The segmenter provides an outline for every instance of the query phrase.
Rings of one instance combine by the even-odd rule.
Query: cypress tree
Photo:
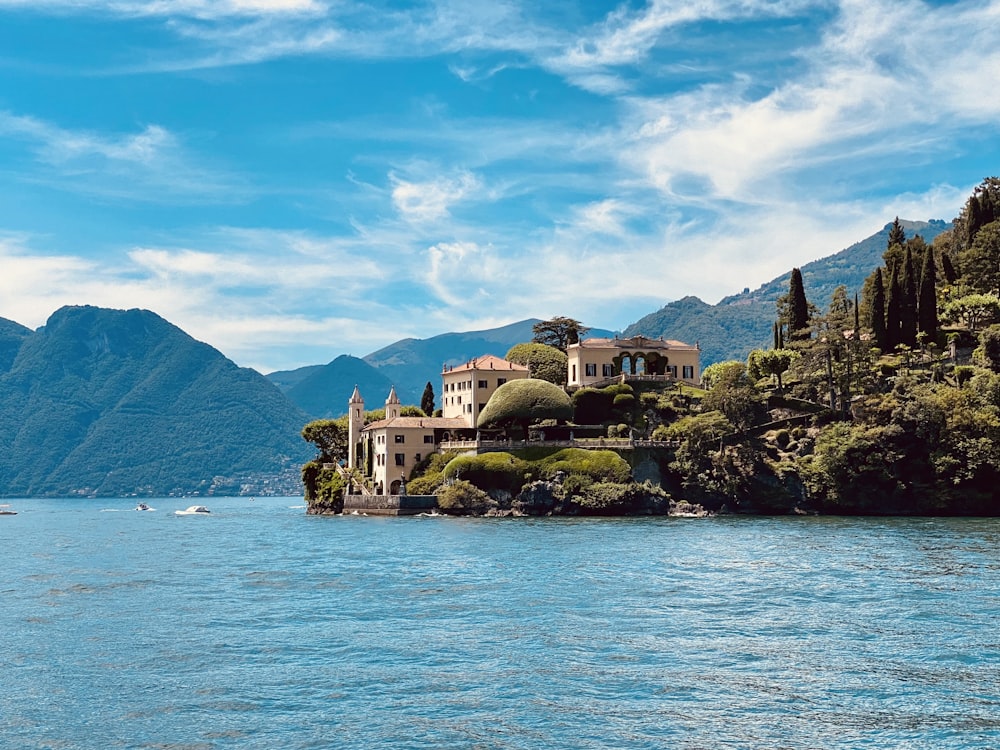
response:
[[[887,243],[887,249],[891,248],[894,245],[904,246],[906,240],[904,231],[900,223],[898,216],[896,216],[890,228]]]
[[[948,284],[954,284],[958,277],[958,275],[951,261],[948,253],[942,253],[941,258],[942,270],[945,276],[945,278]]]
[[[870,310],[870,326],[876,346],[884,352],[888,350],[886,319],[886,295],[881,266],[875,272]]]
[[[916,346],[917,320],[917,280],[912,258],[911,248],[907,246],[905,251],[901,284],[900,325],[900,335],[899,342],[910,347]]]
[[[789,336],[793,339],[807,339],[810,335],[808,330],[809,322],[808,302],[805,295],[802,276],[799,268],[793,268],[791,273],[789,291]]]
[[[773,349],[780,349],[780,341],[779,324],[776,320],[772,325],[773,333]]]
[[[891,350],[901,343],[900,332],[901,306],[902,291],[901,291],[898,266],[893,266],[890,275],[890,281],[886,298],[886,333],[885,338],[886,346],[883,351]]]
[[[855,292],[853,312],[854,314],[854,333],[856,340],[860,335],[861,332],[860,319],[859,294]]]
[[[433,416],[435,405],[435,396],[432,384],[428,381],[423,392],[420,405],[423,412],[429,417]]]
[[[928,340],[932,342],[936,339],[938,324],[936,305],[936,269],[933,256],[933,249],[929,246],[925,251],[918,296],[918,330],[928,336]]]

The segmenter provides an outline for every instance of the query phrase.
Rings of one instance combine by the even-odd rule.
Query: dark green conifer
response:
[[[897,216],[891,226],[889,232],[887,244],[887,249],[891,248],[895,245],[903,246],[906,240],[904,231]]]
[[[886,298],[886,333],[885,338],[886,346],[883,351],[891,350],[901,343],[900,330],[902,295],[898,266],[894,266],[890,273],[890,281]]]
[[[428,381],[423,392],[420,405],[421,409],[428,417],[433,416],[435,407],[435,394],[432,384]]]
[[[901,290],[900,311],[900,335],[899,342],[910,347],[915,347],[917,342],[916,338],[917,328],[917,279],[914,267],[911,249],[908,245],[905,250],[902,275],[900,283]]]
[[[789,317],[788,322],[790,339],[809,339],[809,310],[800,269],[793,268],[790,276],[789,295]]]
[[[958,278],[958,274],[951,261],[950,256],[946,253],[942,253],[941,258],[942,271],[948,284],[954,284]]]
[[[925,252],[923,266],[921,271],[920,284],[918,296],[918,331],[927,335],[929,341],[933,342],[936,338],[938,325],[936,294],[936,271],[932,248],[928,247]]]
[[[870,319],[869,323],[876,346],[883,351],[888,351],[888,346],[886,322],[886,293],[881,266],[875,272],[870,309]]]

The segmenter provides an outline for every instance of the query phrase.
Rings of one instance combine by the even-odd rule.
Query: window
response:
[[[597,365],[594,363],[586,363],[585,366],[585,372],[586,376],[591,377],[596,376],[597,372]]]
[[[694,367],[686,364],[683,368],[683,378],[689,380],[694,378]]]
[[[478,388],[483,389],[487,388],[488,384],[486,380],[479,380],[478,383]]]
[[[415,463],[419,463],[421,459],[421,455],[422,454],[418,453],[416,454],[415,455]]]
[[[499,378],[498,377],[497,382],[498,387],[506,383],[507,382],[506,378]]]
[[[457,402],[458,404],[462,404],[462,396],[458,396],[457,398]]]
[[[577,366],[578,365],[574,364],[572,366],[572,370],[571,381],[575,382],[577,379]]]
[[[675,365],[671,365],[667,367],[667,369],[669,373],[673,378],[677,378],[677,366]]]
[[[614,364],[604,364],[602,367],[602,375],[606,377],[615,376],[614,368]]]
[[[394,439],[396,444],[401,444],[405,443],[405,435],[401,434],[395,434]]]
[[[423,440],[424,444],[433,444],[434,442],[434,437],[431,433],[431,435],[425,435],[423,436]]]
[[[395,453],[395,466],[405,466],[405,454],[401,453]]]
[[[468,413],[472,413],[473,409],[473,405],[471,403],[467,405],[467,411]]]

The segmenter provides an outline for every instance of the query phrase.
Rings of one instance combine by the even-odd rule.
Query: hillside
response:
[[[361,359],[347,355],[342,355],[326,365],[301,369],[310,371],[305,377],[286,390],[286,396],[312,418],[329,418],[339,416],[347,412],[347,405],[356,384],[360,387],[373,408],[386,399],[393,384],[386,376]]]
[[[695,297],[688,297],[669,303],[659,310],[640,319],[625,329],[623,336],[639,335],[669,338],[702,345],[702,367],[716,362],[732,359],[743,360],[752,349],[771,346],[777,299],[788,291],[790,268],[788,273],[765,284],[753,291],[724,298],[717,305],[710,305]],[[824,311],[836,287],[843,283],[851,293],[860,292],[864,279],[880,264],[887,245],[890,222],[879,232],[835,254],[800,267],[808,300]],[[900,220],[908,238],[920,234],[928,243],[952,225],[942,221],[918,222]]]
[[[16,356],[24,340],[32,334],[31,329],[4,318],[0,318],[0,374],[8,371]]]
[[[263,476],[296,469],[312,453],[298,434],[306,418],[277,388],[253,370],[238,367],[212,347],[195,340],[149,310],[120,311],[88,307],[64,307],[53,314],[44,327],[25,337],[8,371],[0,376],[0,494],[64,496],[78,494],[117,496],[128,494],[239,493],[241,484],[262,487]]]

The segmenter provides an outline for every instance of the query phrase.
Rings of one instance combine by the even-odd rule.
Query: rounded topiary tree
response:
[[[476,427],[498,426],[505,427],[515,424],[521,425],[525,439],[527,439],[529,425],[542,419],[569,420],[573,415],[572,401],[562,388],[543,380],[529,378],[509,381],[495,391],[479,416]]]
[[[565,353],[554,347],[537,343],[521,343],[512,347],[504,357],[508,361],[530,367],[531,377],[547,381],[557,385],[565,384],[567,377],[567,357]]]

